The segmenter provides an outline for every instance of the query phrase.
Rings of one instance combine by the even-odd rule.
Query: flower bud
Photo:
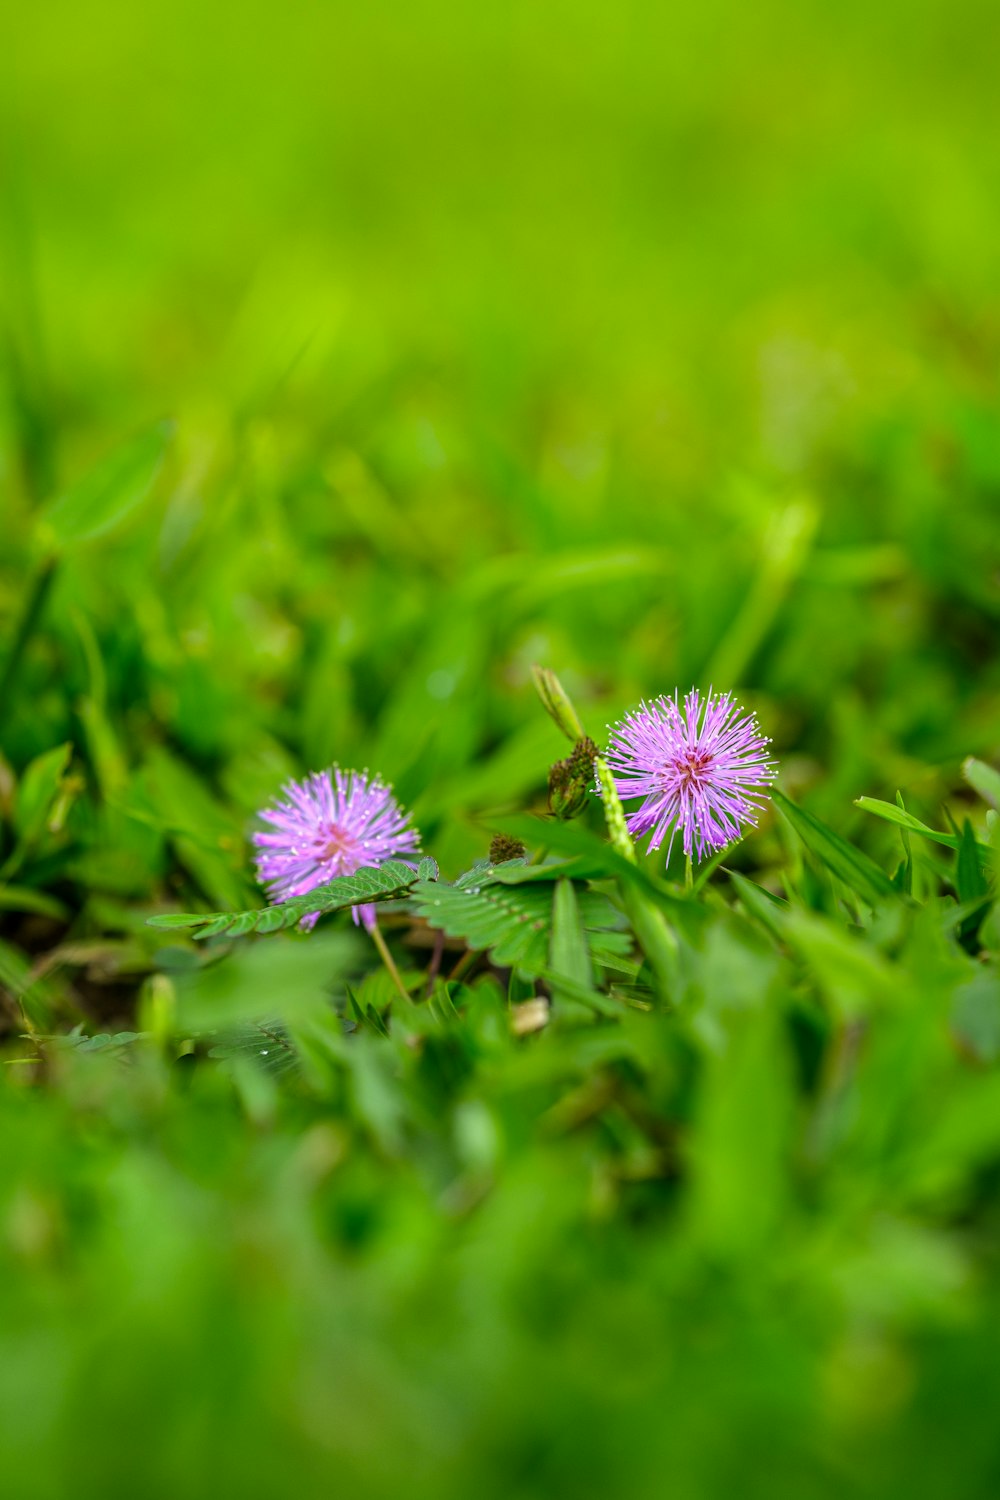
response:
[[[556,674],[550,670],[534,664],[532,670],[535,686],[543,705],[561,731],[574,743],[582,739],[584,735],[583,728],[571,701]]]
[[[492,837],[489,853],[489,858],[491,865],[498,865],[515,859],[524,858],[527,848],[523,842],[509,835],[502,833],[498,833]]]
[[[548,781],[549,809],[559,820],[569,820],[579,815],[586,805],[593,778],[593,770],[597,749],[593,741],[587,736],[581,736],[570,756],[555,763],[550,769]]]

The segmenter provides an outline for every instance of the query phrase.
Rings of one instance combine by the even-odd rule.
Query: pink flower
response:
[[[740,839],[746,826],[754,825],[776,771],[754,716],[743,711],[728,694],[702,696],[693,688],[681,705],[678,697],[659,697],[614,725],[606,758],[622,801],[642,797],[642,806],[627,818],[628,831],[639,838],[651,831],[650,852],[659,849],[669,831],[668,862],[676,833],[681,830],[685,855],[695,853],[699,859]]]
[[[334,768],[285,785],[282,798],[259,815],[277,831],[255,833],[252,840],[259,851],[256,873],[273,903],[304,895],[335,877],[354,874],[358,869],[419,852],[419,836],[385,784],[367,774]],[[353,908],[354,919],[371,928],[375,925],[375,904],[367,903]],[[300,926],[310,930],[318,919],[316,913],[304,918]]]

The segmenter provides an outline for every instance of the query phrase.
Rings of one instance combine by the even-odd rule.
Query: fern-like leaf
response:
[[[323,914],[364,903],[384,901],[405,896],[418,880],[417,872],[401,861],[390,861],[378,867],[364,867],[351,876],[343,876],[317,887],[306,895],[263,908],[234,913],[171,913],[157,915],[147,919],[148,925],[162,929],[194,929],[193,936],[200,939],[221,935],[242,936],[251,933],[270,933],[297,925],[304,917],[315,913]]]
[[[528,975],[537,975],[547,966],[552,926],[553,885],[544,883],[510,886],[493,879],[488,864],[469,872],[453,885],[418,882],[412,893],[416,913],[431,926],[453,937],[463,938],[470,948],[488,950],[493,961],[500,967],[516,966]],[[581,889],[578,893],[580,914],[594,958],[600,963],[605,952],[614,960],[628,950],[630,941],[626,933],[615,931],[619,916],[607,898],[596,892]]]
[[[207,1054],[215,1060],[229,1061],[237,1059],[251,1061],[276,1077],[283,1077],[298,1067],[298,1055],[287,1030],[278,1022],[255,1022],[235,1026],[218,1035],[218,1039]]]

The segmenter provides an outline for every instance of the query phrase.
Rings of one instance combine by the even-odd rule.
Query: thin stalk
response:
[[[375,924],[369,930],[376,947],[385,966],[394,984],[404,1001],[408,1004],[412,1003],[411,998],[404,985],[398,970],[376,920]]]
[[[425,998],[429,998],[438,975],[443,957],[445,935],[443,930],[438,930],[436,934],[432,956],[428,969],[425,987]]]
[[[447,983],[452,983],[465,973],[479,955],[479,950],[468,949],[460,958],[447,978]]]
[[[691,854],[685,855],[685,891],[692,892],[694,887],[693,872],[693,858]]]

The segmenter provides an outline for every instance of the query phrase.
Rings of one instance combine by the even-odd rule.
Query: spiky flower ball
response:
[[[701,858],[738,840],[746,827],[754,825],[776,772],[767,752],[768,741],[760,732],[755,716],[744,711],[729,694],[703,696],[694,688],[684,699],[660,697],[631,713],[613,727],[606,758],[622,801],[643,798],[642,806],[628,816],[628,831],[637,838],[651,832],[649,851],[658,850],[669,833],[668,861],[676,833],[681,832],[685,855]]]
[[[351,875],[359,869],[419,852],[419,836],[397,803],[389,787],[367,774],[334,768],[285,785],[282,798],[259,814],[276,831],[255,833],[252,839],[258,850],[257,875],[273,903],[304,895],[335,877]],[[371,928],[375,922],[375,905],[367,902],[353,908],[354,919]],[[303,918],[302,927],[310,930],[318,920],[316,914]]]

